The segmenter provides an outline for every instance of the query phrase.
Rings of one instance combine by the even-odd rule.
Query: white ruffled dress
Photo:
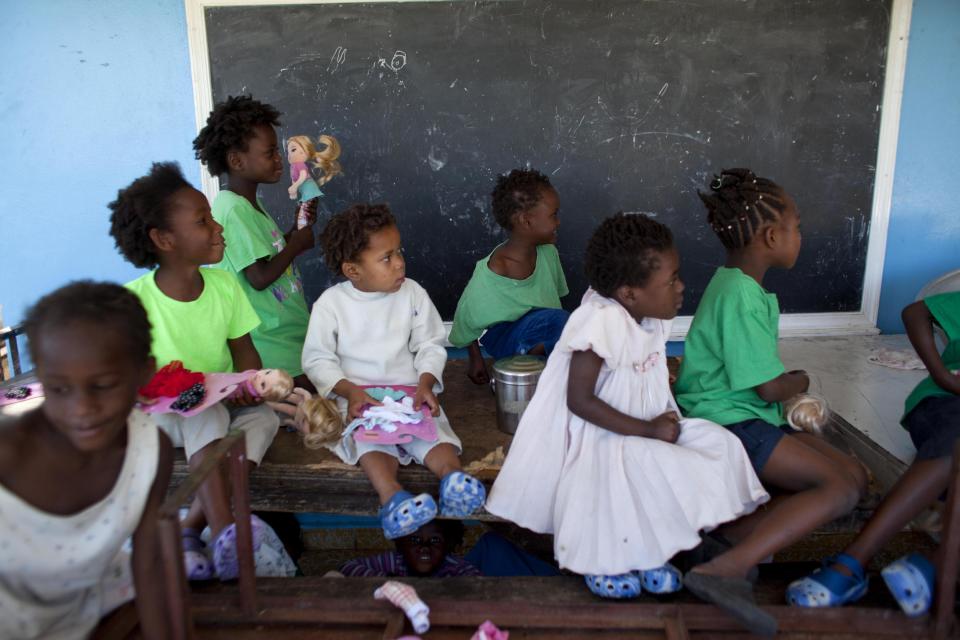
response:
[[[485,505],[488,511],[537,532],[554,534],[554,552],[561,567],[583,574],[617,574],[660,567],[678,552],[698,545],[700,532],[751,512],[770,498],[755,474],[739,440],[723,427],[701,419],[683,418],[676,445],[650,438],[620,435],[582,420],[567,409],[567,383],[572,352],[591,349],[604,360],[596,385],[595,395],[620,411],[647,421],[669,410],[680,412],[669,388],[666,349],[671,322],[649,318],[638,324],[618,302],[601,296],[591,289],[571,316],[541,376],[536,392],[523,416],[506,459]]]

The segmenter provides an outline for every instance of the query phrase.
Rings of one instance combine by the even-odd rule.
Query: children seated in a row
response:
[[[704,297],[688,338],[678,389],[688,417],[682,418],[669,388],[664,354],[670,321],[680,308],[683,286],[677,273],[678,257],[668,228],[642,215],[618,215],[604,222],[589,242],[585,264],[591,288],[571,318],[543,374],[488,501],[487,510],[539,532],[555,533],[555,555],[562,566],[586,575],[588,586],[601,596],[630,597],[642,591],[665,592],[680,588],[680,574],[666,562],[677,552],[698,545],[699,533],[749,513],[767,498],[754,471],[775,486],[798,492],[737,523],[743,535],[727,530],[738,544],[688,573],[682,581],[695,594],[724,608],[756,632],[775,631],[775,620],[753,604],[751,585],[745,578],[758,562],[853,508],[866,486],[864,469],[823,442],[802,434],[783,437],[780,401],[806,390],[808,378],[801,372],[785,373],[777,355],[777,303],[758,283],[769,267],[791,268],[801,245],[794,201],[780,188],[745,171],[727,173],[713,186],[718,196],[705,198],[711,225],[728,249],[728,267],[721,268]],[[766,420],[735,424],[754,417]]]
[[[156,578],[163,570],[155,520],[170,478],[172,459],[171,441],[142,413],[134,408],[138,390],[153,374],[150,328],[144,309],[134,295],[118,285],[78,281],[43,297],[27,314],[25,323],[31,356],[46,397],[42,405],[0,426],[0,637],[9,640],[44,638],[85,639],[105,614],[133,598],[135,587],[140,627],[145,638],[165,639],[172,635],[167,626],[165,596]],[[132,561],[123,544],[132,535]]]
[[[356,440],[351,433],[340,437],[328,446],[343,462],[360,465],[377,492],[381,506],[381,523],[388,539],[408,535],[434,518],[439,510],[430,494],[412,495],[401,487],[397,476],[399,464],[421,463],[441,479],[439,512],[448,516],[467,516],[482,507],[486,491],[480,482],[462,471],[459,456],[462,447],[438,401],[446,358],[443,322],[424,288],[406,277],[400,233],[388,206],[357,204],[332,217],[319,237],[329,271],[346,279],[326,290],[313,306],[302,358],[303,369],[322,396],[334,396],[347,422],[362,416],[365,407],[381,403],[367,393],[366,386],[405,385],[415,388],[413,407],[429,406],[436,425],[436,441],[417,439],[402,445],[380,444]]]
[[[176,164],[154,164],[149,174],[134,181],[111,204],[111,233],[124,257],[137,267],[154,269],[126,285],[142,302],[151,324],[152,356],[163,365],[179,359],[187,369],[203,372],[226,372],[262,369],[262,362],[249,334],[261,323],[232,273],[201,266],[220,262],[224,253],[223,229],[212,217],[206,197],[187,183]],[[190,417],[172,413],[153,415],[156,422],[178,447],[183,447],[191,470],[197,468],[229,429],[240,429],[246,433],[247,469],[258,465],[279,428],[278,415],[245,392],[243,397],[231,403],[221,403]],[[215,574],[223,580],[237,578],[239,570],[236,547],[236,530],[230,500],[230,486],[223,474],[214,473],[203,483],[183,524],[184,547],[188,573],[192,579],[210,578]],[[261,575],[291,575],[296,570],[271,528],[255,516],[251,516],[258,571]],[[199,534],[209,524],[213,545],[212,564],[208,559]]]
[[[901,315],[911,342],[930,374],[908,396],[902,421],[916,448],[916,458],[878,507],[857,538],[841,553],[829,560],[809,577],[794,582],[787,590],[787,599],[792,604],[808,607],[828,607],[839,606],[860,599],[867,591],[866,566],[888,541],[922,511],[937,501],[948,487],[954,446],[960,437],[960,291],[932,296],[907,306]],[[934,593],[935,567],[943,558],[929,559],[917,552],[896,560],[881,571],[885,583],[904,612],[911,617],[929,611]],[[938,351],[934,335],[934,324],[943,329],[949,341],[942,355]]]
[[[549,355],[558,339],[570,314],[561,308],[560,299],[569,292],[555,244],[559,225],[559,197],[547,177],[537,171],[515,169],[505,176],[499,176],[492,197],[493,216],[499,225],[509,233],[509,238],[476,264],[473,274],[458,303],[449,339],[455,347],[468,347],[469,357],[468,377],[475,383],[482,384],[491,379],[479,346],[495,359],[517,354]]]
[[[314,246],[313,227],[317,201],[313,200],[307,206],[307,225],[297,230],[296,215],[292,228],[284,235],[257,195],[259,184],[276,184],[283,172],[276,131],[280,114],[274,107],[245,96],[232,97],[216,105],[193,143],[196,154],[215,178],[226,174],[227,186],[219,192],[212,205],[213,218],[222,226],[225,248],[221,260],[214,265],[237,275],[240,287],[261,321],[249,333],[265,368],[281,368],[295,378],[296,385],[313,392],[313,386],[302,373],[301,354],[309,318],[300,275],[293,262],[295,257]]]

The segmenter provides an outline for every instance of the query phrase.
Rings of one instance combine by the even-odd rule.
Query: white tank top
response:
[[[85,638],[97,624],[101,616],[133,596],[129,553],[123,547],[138,525],[157,471],[158,459],[158,431],[151,419],[137,409],[128,418],[128,441],[124,461],[114,486],[103,499],[78,513],[67,516],[54,515],[37,509],[0,485],[0,639],[28,638],[61,639]]]

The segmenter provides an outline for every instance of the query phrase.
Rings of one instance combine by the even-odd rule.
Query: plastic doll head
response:
[[[290,164],[301,163],[306,163],[307,161],[315,151],[314,146],[308,136],[292,136],[287,141],[287,159]]]
[[[265,369],[255,372],[253,379],[253,386],[259,396],[265,400],[280,401],[287,397],[293,391],[294,383],[292,377],[285,371],[281,369]]]
[[[335,402],[323,397],[315,396],[303,401],[299,406],[295,421],[299,430],[303,436],[304,446],[310,449],[317,449],[336,442],[342,435],[344,424],[340,413]]]
[[[825,398],[816,394],[803,393],[795,396],[784,403],[784,417],[792,428],[798,430],[816,434],[822,433],[830,417],[830,412]]]
[[[316,169],[320,170],[323,174],[316,180],[320,187],[342,172],[342,168],[338,160],[341,153],[341,146],[334,136],[322,135],[318,137],[316,144],[306,135],[296,135],[288,138],[287,145],[288,163],[304,162],[311,161]]]

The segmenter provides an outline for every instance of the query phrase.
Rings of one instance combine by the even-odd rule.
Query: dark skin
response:
[[[571,359],[567,393],[567,405],[571,412],[590,423],[621,435],[652,438],[675,444],[680,434],[679,415],[674,411],[668,411],[650,420],[643,420],[619,411],[595,395],[596,382],[604,360],[592,350],[574,352]],[[679,276],[679,257],[676,250],[672,248],[659,254],[658,265],[643,286],[622,285],[614,291],[612,297],[624,307],[639,324],[645,317],[668,319],[675,317],[682,303],[684,286]]]
[[[936,500],[947,488],[950,478],[951,457],[947,456],[935,459],[915,460],[892,488],[861,532],[845,551],[865,566],[899,532],[912,520]],[[935,320],[924,301],[917,301],[906,307],[901,314],[909,339],[936,384],[946,391],[960,396],[960,375],[953,374],[945,365],[936,346],[933,329]],[[841,565],[833,565],[834,569],[848,575],[849,571]]]
[[[742,578],[762,559],[799,540],[818,527],[852,510],[867,489],[867,475],[862,465],[815,436],[798,433],[781,439],[758,476],[764,484],[792,493],[768,504],[768,509],[760,510],[738,521],[739,528],[749,531],[741,541],[729,551],[692,570],[706,574]],[[801,241],[799,212],[793,199],[784,192],[786,206],[780,220],[764,225],[744,248],[728,252],[727,267],[737,268],[760,284],[769,268],[792,268],[799,254]],[[809,384],[808,376],[802,371],[791,371],[755,387],[757,394],[767,402],[780,402],[806,390]]]
[[[44,404],[0,428],[0,484],[38,510],[61,516],[76,514],[108,497],[115,485],[125,458],[127,442],[127,417],[135,402],[138,387],[148,381],[153,371],[152,360],[137,361],[129,355],[131,346],[123,339],[122,325],[105,332],[102,324],[78,320],[58,327],[42,327],[33,342],[38,380],[44,384],[47,396]],[[173,634],[163,613],[167,609],[165,595],[156,579],[163,567],[156,525],[159,507],[165,497],[172,467],[172,444],[162,431],[159,435],[158,468],[140,521],[134,532],[132,566],[141,631],[146,638],[163,639]]]
[[[272,126],[259,124],[255,129],[253,137],[248,140],[246,149],[232,149],[227,153],[228,176],[228,189],[249,201],[253,208],[266,217],[265,212],[260,209],[256,196],[259,184],[275,184],[282,177],[283,169],[277,136]],[[297,256],[313,247],[315,242],[313,226],[316,220],[317,201],[313,200],[307,204],[308,224],[301,229],[296,229],[296,221],[285,235],[286,245],[273,257],[263,257],[245,268],[242,273],[255,290],[264,290],[281,277]]]
[[[168,197],[166,229],[152,228],[149,233],[158,254],[158,266],[154,278],[157,287],[167,296],[178,301],[189,302],[198,299],[204,290],[204,282],[199,269],[201,265],[218,263],[222,258],[225,246],[220,225],[213,219],[205,196],[194,188],[183,188]],[[211,474],[198,491],[197,498],[183,522],[184,527],[201,529],[209,522],[213,537],[234,521],[230,504],[230,492],[225,466],[220,473]],[[262,362],[249,334],[226,340],[236,371],[262,368]],[[215,441],[195,453],[188,462],[191,470],[197,468],[215,446]],[[262,401],[243,390],[242,395],[232,401],[239,406],[257,405]],[[256,465],[248,461],[248,471]]]
[[[434,520],[421,527],[413,534],[396,539],[396,546],[411,572],[417,576],[431,576],[440,568],[448,552],[446,539],[441,528]]]
[[[366,246],[356,260],[342,263],[341,271],[358,291],[391,293],[399,291],[405,277],[405,262],[402,252],[400,233],[395,226],[388,226],[371,233]],[[403,489],[397,478],[399,463],[396,457],[380,452],[369,452],[360,457],[359,463],[376,491],[381,505],[386,504],[395,493]],[[449,443],[441,443],[431,449],[424,459],[424,465],[440,479],[449,473],[462,470],[457,449]],[[367,394],[363,388],[345,378],[338,381],[333,389],[334,393],[348,400],[348,419],[360,417],[365,405],[381,405],[378,401]],[[420,375],[414,399],[414,407],[429,406],[434,417],[440,414],[440,405],[432,389],[437,382],[433,374],[425,372]]]
[[[542,244],[552,244],[556,242],[557,232],[559,225],[559,199],[556,191],[550,188],[540,190],[540,198],[535,205],[526,210],[515,212],[512,217],[512,226],[509,239],[494,251],[488,262],[488,268],[495,273],[504,277],[519,280],[524,280],[530,277],[536,269],[537,255],[537,247]],[[474,340],[468,347],[469,362],[467,376],[476,384],[488,384],[491,379],[481,352],[479,341]],[[531,355],[545,355],[546,351],[544,344],[538,344],[527,352]]]

